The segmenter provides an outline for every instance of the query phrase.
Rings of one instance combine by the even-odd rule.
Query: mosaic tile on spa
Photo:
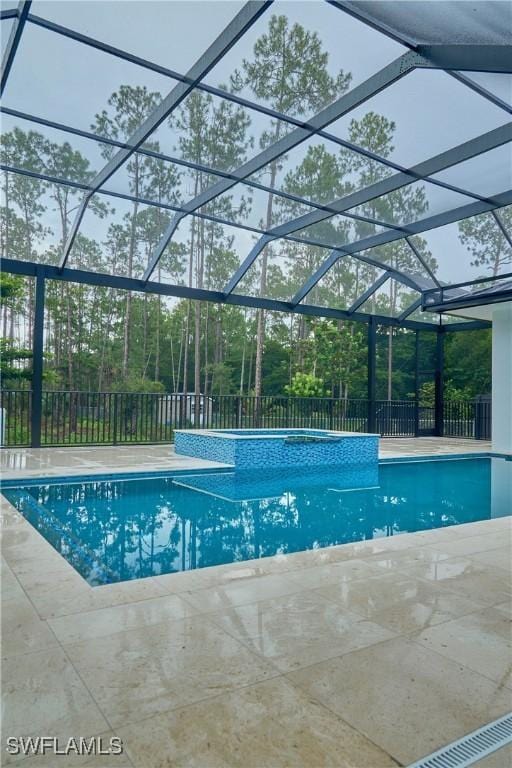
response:
[[[189,430],[176,430],[175,447],[177,454],[212,460],[233,465],[239,470],[266,467],[280,468],[289,467],[301,467],[310,468],[320,466],[335,465],[348,467],[376,464],[378,459],[378,435],[360,435],[322,431],[330,441],[300,443],[287,441],[287,435],[317,434],[318,430],[270,430],[263,430],[263,434],[255,436],[256,431],[213,431],[208,432]]]

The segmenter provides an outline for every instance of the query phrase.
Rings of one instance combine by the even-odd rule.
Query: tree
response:
[[[478,216],[465,219],[458,224],[461,241],[472,255],[471,266],[483,268],[494,276],[498,275],[503,269],[512,264],[512,249],[490,213],[485,213]],[[512,206],[507,206],[498,212],[507,231],[512,234]]]
[[[305,156],[297,167],[286,174],[283,183],[284,191],[325,205],[349,193],[352,189],[337,155],[328,151],[324,144],[309,146]],[[287,268],[288,294],[292,296],[327,257],[326,249],[318,246],[282,240],[279,245],[283,260]],[[347,242],[349,238],[350,220],[342,217],[333,217],[312,226],[309,233],[312,238],[334,244]],[[304,211],[304,206],[288,198],[276,197],[275,204],[280,220],[298,218]],[[317,283],[308,297],[308,303],[320,304],[320,289]],[[299,336],[304,333],[304,319],[299,326]]]
[[[419,218],[429,210],[424,186],[410,183],[390,193],[373,199],[358,207],[355,212],[373,220],[389,224],[406,224]],[[393,138],[395,123],[374,112],[369,112],[360,120],[351,120],[349,136],[351,142],[367,149],[384,158],[388,157],[393,151]],[[348,167],[355,176],[355,183],[358,189],[369,186],[383,179],[392,172],[390,168],[365,155],[354,153],[348,156],[346,150],[341,152]],[[413,275],[423,270],[417,258],[403,239],[378,247],[378,261],[384,264],[383,269],[389,267]],[[373,314],[377,311],[394,316],[414,302],[415,294],[395,280],[387,280],[387,295],[374,293],[370,300],[370,308]],[[393,356],[393,345],[394,331],[391,326],[388,330],[387,379],[387,398],[392,400]],[[367,221],[356,221],[354,225],[357,238],[361,239],[378,233],[382,229],[378,224]],[[417,246],[434,271],[437,265],[427,252],[423,241],[418,239]],[[366,270],[370,285],[377,279],[377,268],[371,266]]]
[[[25,282],[22,277],[6,273],[1,273],[0,292],[2,317],[2,335],[4,339],[9,338],[12,342],[14,334],[14,320],[15,314],[21,310],[23,306],[23,300],[25,292]]]
[[[96,114],[92,129],[100,135],[126,142],[161,101],[161,94],[149,91],[146,87],[121,85],[118,91],[113,93],[108,101],[108,109]],[[136,151],[127,162],[121,172],[126,171],[129,191],[134,197],[132,213],[127,215],[126,225],[129,231],[129,240],[127,266],[127,276],[132,278],[137,256],[137,216],[140,205],[138,201],[151,173],[151,163]],[[122,374],[126,378],[128,374],[128,367],[130,343],[130,319],[132,294],[127,290],[125,303]],[[102,154],[108,161],[116,150],[112,145],[100,144]]]
[[[310,373],[306,373],[296,372],[290,385],[286,385],[285,388],[286,393],[295,397],[322,397],[325,395],[324,384],[323,380]]]
[[[255,96],[279,112],[295,117],[306,116],[312,111],[317,111],[346,91],[349,86],[351,75],[340,72],[333,76],[328,71],[328,53],[324,51],[317,33],[308,31],[298,24],[290,25],[286,16],[274,16],[270,19],[268,31],[257,40],[254,46],[252,60],[244,59],[240,70],[236,70],[231,79],[232,89],[238,91],[249,86]],[[257,315],[257,326],[255,372],[255,396],[260,397],[262,390],[262,365],[265,330],[265,313],[260,308]],[[272,120],[270,129],[262,134],[259,145],[263,148],[279,141],[283,134],[283,121]],[[269,247],[261,255],[260,295],[265,296],[267,285],[267,267]],[[278,171],[283,162],[283,158],[272,162],[267,169],[270,187],[274,189]],[[269,193],[264,224],[266,230],[272,228],[274,196]]]
[[[5,388],[6,382],[13,382],[16,386],[21,381],[30,381],[32,377],[32,372],[31,367],[27,366],[25,362],[32,359],[33,355],[32,350],[21,346],[10,340],[4,339],[0,339],[0,375]]]
[[[454,388],[469,391],[472,397],[484,394],[489,394],[491,390],[491,377],[492,333],[491,329],[484,329],[446,334],[445,349],[445,379],[451,381]]]
[[[214,100],[211,95],[195,90],[184,102],[171,125],[178,131],[178,149],[183,159],[214,169],[229,170],[242,164],[251,141],[247,134],[250,120],[244,109],[226,100]],[[189,219],[190,224],[188,244],[189,252],[188,284],[201,288],[221,288],[238,265],[236,256],[232,249],[233,237],[226,234],[221,224],[192,215]],[[194,390],[196,397],[208,391],[208,372],[219,375],[221,360],[215,360],[216,368],[209,368],[207,356],[209,343],[207,339],[209,307],[206,307],[204,353],[201,350],[201,326],[203,306],[201,302],[194,302]],[[235,207],[232,194],[225,194],[208,203],[200,212],[234,221],[243,219],[247,212],[249,201],[242,196]],[[216,177],[199,170],[193,170],[191,177],[193,198],[204,191]],[[188,341],[191,318],[191,306],[189,301],[186,319],[184,357],[183,391],[188,391]],[[201,387],[201,359],[204,355],[204,383]],[[200,416],[199,409],[196,409],[197,424]]]

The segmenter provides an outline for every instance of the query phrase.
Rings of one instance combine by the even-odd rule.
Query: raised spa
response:
[[[306,429],[256,429],[252,430],[175,430],[175,453],[219,462],[234,466],[239,469],[289,467],[287,468],[330,466],[338,465],[353,466],[376,464],[378,460],[378,444],[379,436],[375,434]]]

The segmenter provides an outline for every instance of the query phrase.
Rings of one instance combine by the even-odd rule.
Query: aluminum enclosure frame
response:
[[[1,88],[3,93],[27,23],[33,25],[165,77],[174,82],[169,93],[126,142],[109,139],[75,127],[3,106],[1,113],[114,147],[114,157],[86,184],[2,163],[2,170],[80,189],[84,193],[58,265],[15,260],[8,255],[1,263],[4,271],[36,278],[34,329],[34,432],[37,442],[37,405],[42,389],[42,357],[45,284],[48,280],[67,281],[192,300],[367,323],[369,336],[369,394],[374,387],[376,325],[405,328],[416,332],[433,331],[438,334],[437,424],[442,403],[442,343],[445,333],[490,327],[486,321],[442,323],[441,314],[474,299],[466,293],[448,296],[450,291],[467,289],[469,283],[442,285],[412,240],[410,236],[489,211],[507,243],[512,247],[512,237],[498,209],[512,204],[512,188],[490,198],[431,176],[505,144],[512,146],[512,121],[408,168],[331,133],[328,126],[419,68],[444,71],[505,113],[512,114],[512,106],[467,76],[466,71],[512,72],[510,51],[503,45],[420,45],[371,18],[354,2],[327,0],[330,5],[393,39],[408,50],[305,121],[204,82],[204,77],[271,6],[273,0],[249,0],[185,75],[32,13],[30,0],[21,0],[16,8],[1,11],[1,19],[13,19],[13,26],[2,64]],[[195,88],[290,125],[292,129],[280,141],[253,155],[237,169],[224,171],[147,149],[141,145]],[[69,268],[68,259],[90,199],[96,193],[160,208],[174,215],[151,255],[142,279]],[[311,137],[320,137],[395,171],[381,181],[323,205],[283,190],[276,190],[250,177]],[[158,282],[150,279],[180,222],[189,215],[244,230],[260,236],[221,291]],[[329,256],[288,301],[238,294],[235,289],[266,246],[280,240],[328,248]],[[203,193],[177,206],[105,189],[106,181],[135,153],[218,177],[218,181]],[[214,216],[201,208],[242,181],[252,188],[308,206],[309,212],[268,230]],[[423,181],[466,196],[467,204],[405,224],[383,221],[357,213],[354,208],[417,181]],[[310,292],[337,262],[348,257],[383,271],[346,309],[315,306],[304,301]],[[385,231],[348,243],[333,244],[297,233],[307,227],[341,214],[349,219],[383,227]],[[408,287],[417,297],[394,318],[358,311],[390,278]],[[410,274],[377,259],[370,249],[400,240],[406,243],[418,263],[418,274]],[[479,292],[479,303],[509,300],[505,291]],[[410,319],[415,310],[424,309],[425,320]],[[439,313],[435,320],[428,319],[432,310]]]

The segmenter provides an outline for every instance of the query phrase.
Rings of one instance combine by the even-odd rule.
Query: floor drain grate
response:
[[[450,744],[409,766],[409,768],[463,768],[469,766],[507,744],[512,742],[512,712]]]

